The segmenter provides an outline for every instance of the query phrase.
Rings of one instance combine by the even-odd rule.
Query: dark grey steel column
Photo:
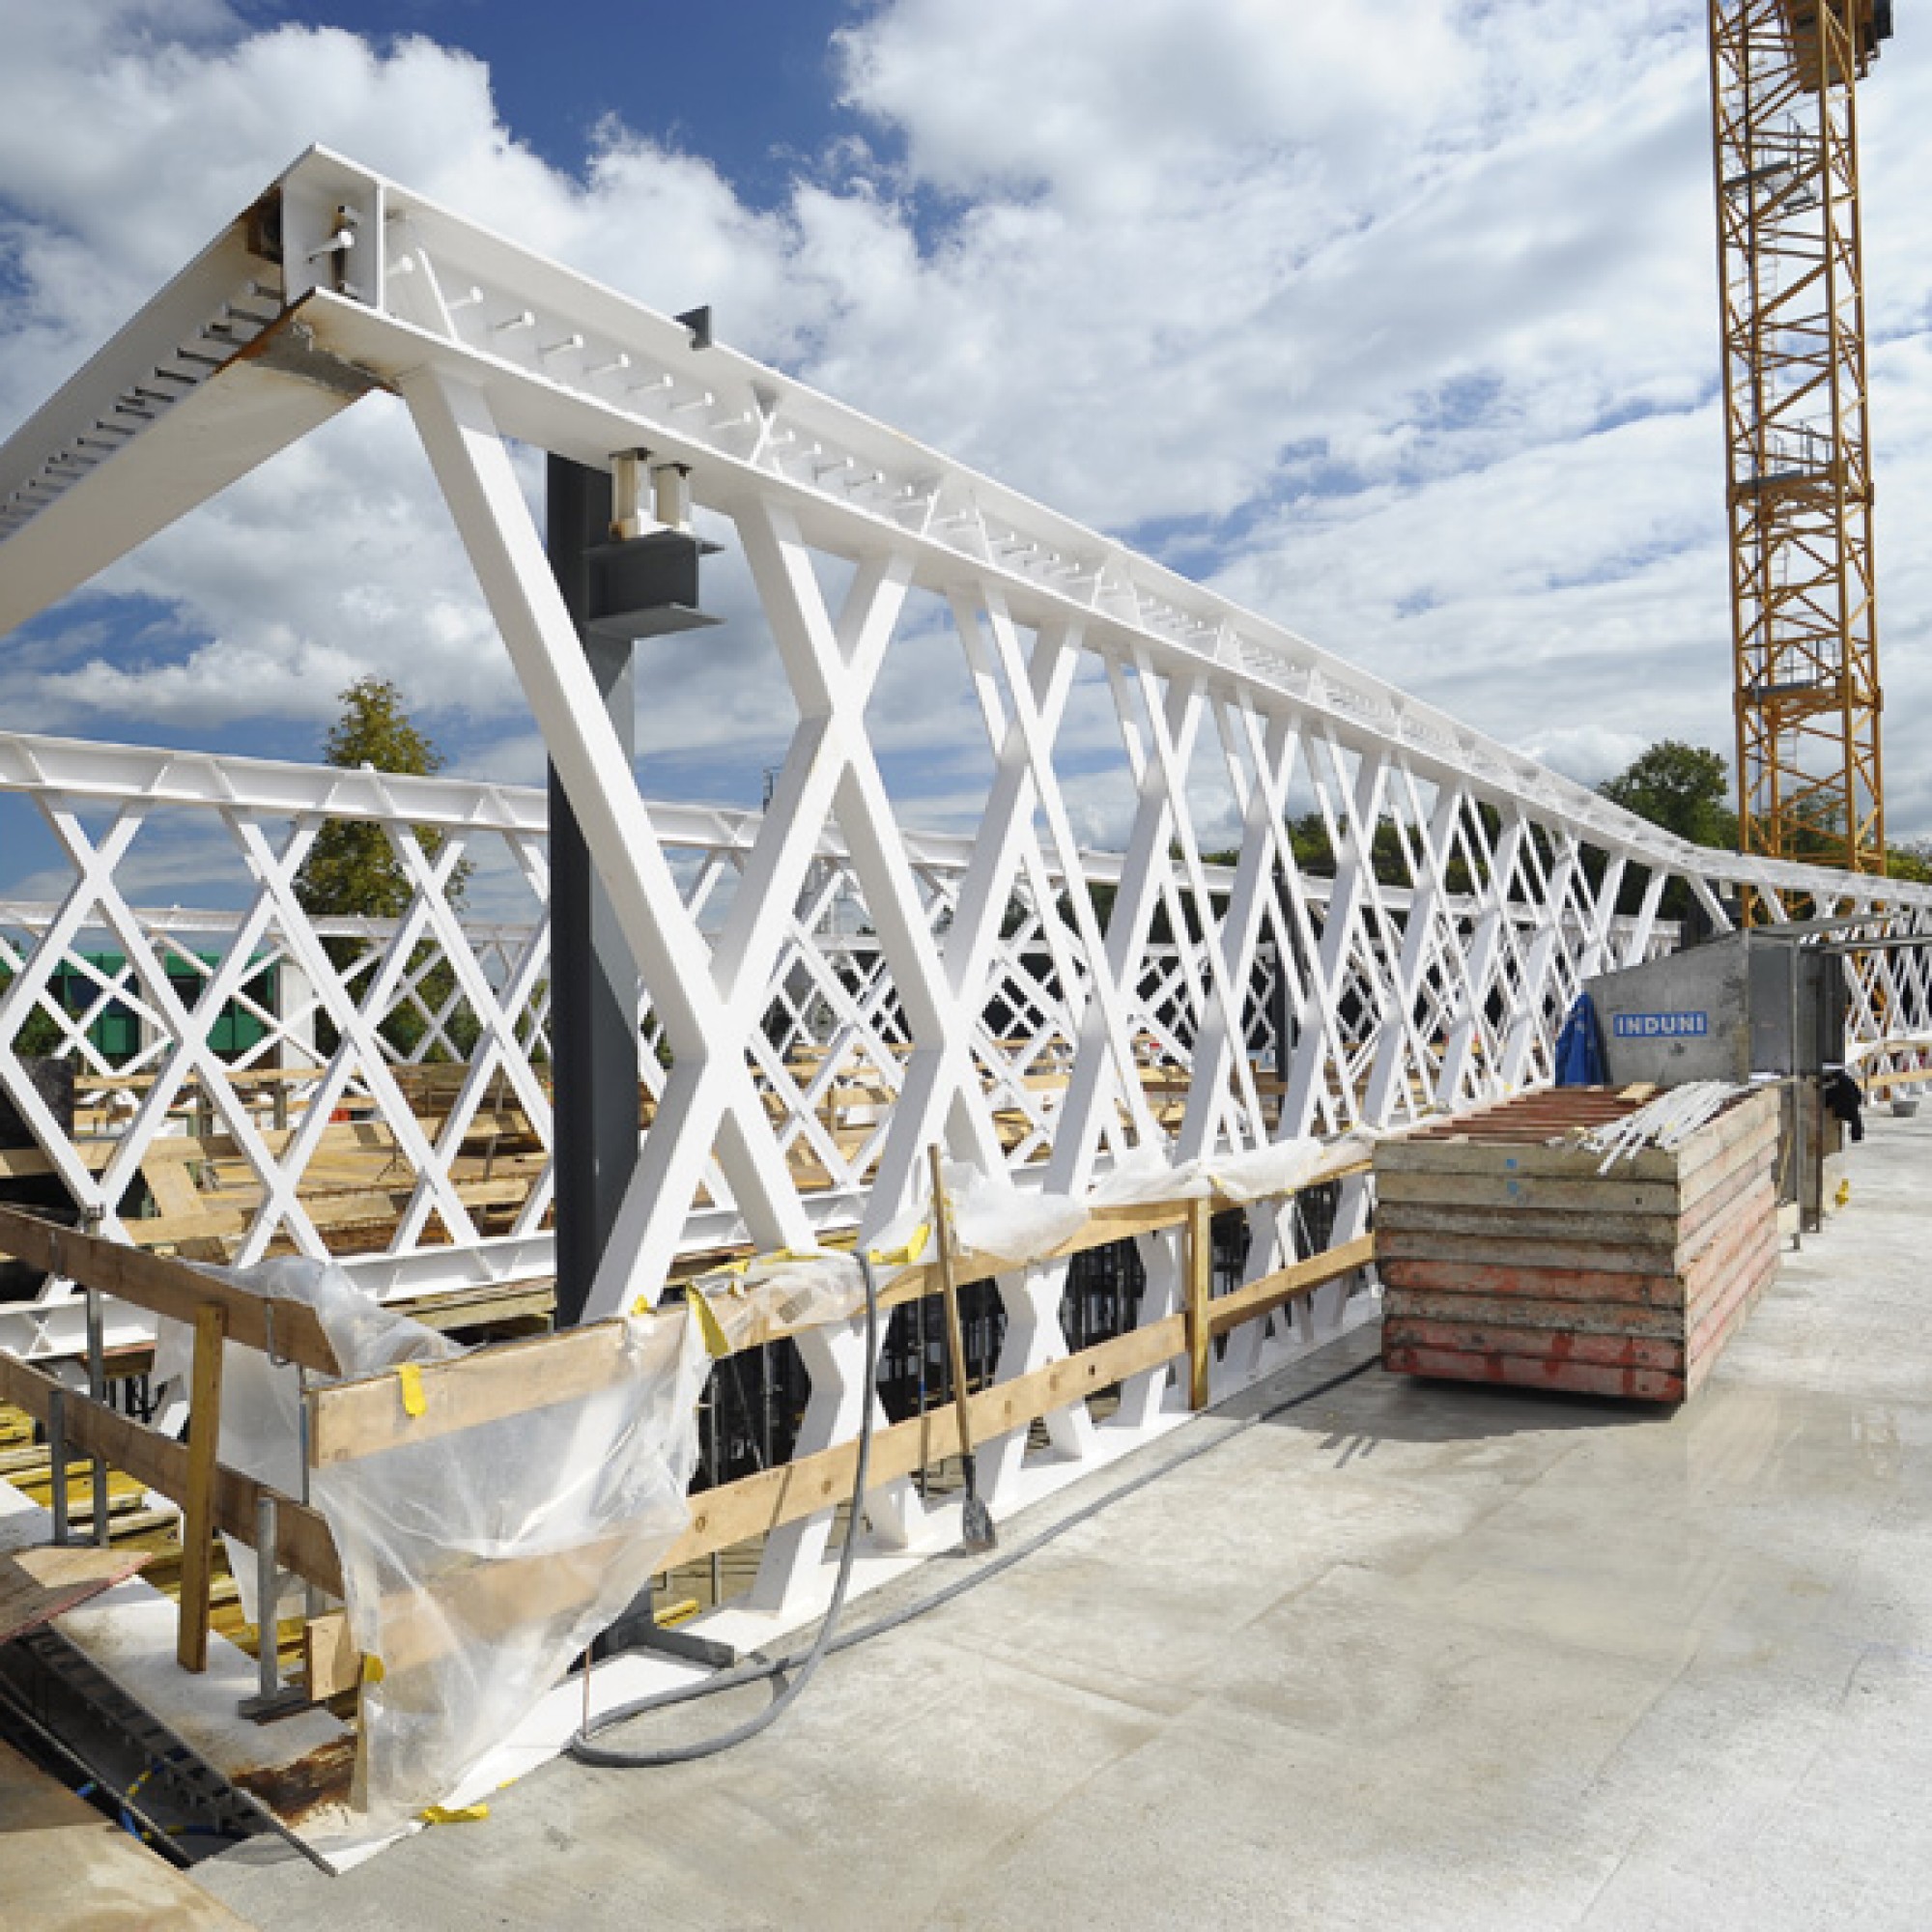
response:
[[[638,973],[556,772],[549,775],[551,899],[551,1041],[554,1089],[555,1207],[558,1325],[574,1325],[582,1316],[639,1150]],[[547,473],[547,544],[553,569],[625,753],[635,754],[634,642],[589,631],[591,549],[608,544],[612,492],[609,474],[551,454]]]

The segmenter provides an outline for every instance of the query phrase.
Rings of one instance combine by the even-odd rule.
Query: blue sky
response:
[[[0,435],[6,432],[310,140],[322,140],[666,310],[712,300],[727,339],[1079,518],[1127,537],[1256,609],[1589,781],[1666,734],[1727,748],[1731,728],[1702,0],[1579,10],[1559,0],[893,0],[540,9],[463,0],[300,8],[270,0],[0,1]],[[350,413],[11,639],[0,662],[0,714],[17,728],[310,756],[351,677],[391,672],[460,770],[534,781],[542,752],[400,413],[376,400]],[[1932,111],[1932,38],[1906,20],[1863,100],[1889,770],[1894,833],[1931,834],[1932,566],[1915,538],[1932,513],[1932,218],[1917,190],[1919,130]],[[646,787],[753,805],[789,720],[741,567],[726,554],[706,596],[731,621],[652,696]],[[897,653],[875,708],[908,817],[968,824],[986,760],[954,667],[918,640]],[[1103,761],[1107,719],[1083,698],[1071,725],[1070,765]],[[1120,801],[1097,785],[1075,801],[1084,837],[1117,838]],[[1,872],[28,852],[0,826]]]
[[[711,160],[745,200],[760,208],[781,205],[799,167],[810,168],[854,119],[838,106],[830,37],[856,10],[844,0],[639,0],[542,7],[489,0],[395,0],[395,4],[308,6],[255,0],[242,13],[260,22],[343,27],[379,43],[408,34],[466,51],[487,64],[499,112],[507,128],[559,169],[579,168],[597,127],[608,116]]]

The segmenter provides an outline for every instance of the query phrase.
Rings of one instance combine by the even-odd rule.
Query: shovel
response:
[[[943,1182],[941,1153],[937,1144],[930,1149],[930,1164],[933,1226],[945,1310],[947,1343],[962,1457],[965,1490],[962,1547],[967,1553],[984,1553],[998,1547],[992,1515],[978,1493],[976,1458],[972,1438],[961,1319],[959,1310],[953,1240]]]

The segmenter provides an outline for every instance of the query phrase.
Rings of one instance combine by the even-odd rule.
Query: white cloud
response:
[[[1100,31],[1091,0],[888,0],[838,37],[851,137],[812,163],[778,208],[748,207],[705,158],[608,122],[575,174],[551,166],[499,122],[482,65],[421,38],[380,48],[337,29],[256,31],[219,0],[107,0],[66,10],[0,0],[0,429],[18,419],[308,140],[323,140],[663,308],[712,300],[726,337],[1086,520],[1131,531],[1295,629],[1589,779],[1662,734],[1727,746],[1730,733],[1703,8],[1688,0],[1578,10],[1548,0],[1392,0],[1286,9],[1275,0],[1112,0]],[[368,403],[119,566],[106,586],[157,598],[175,619],[130,639],[51,618],[0,675],[9,719],[57,729],[130,714],[210,731],[261,713],[320,722],[350,675],[382,668],[434,713],[462,768],[536,775],[522,701],[398,411]],[[1892,825],[1932,831],[1932,763],[1919,751],[1932,574],[1910,541],[1932,505],[1932,233],[1907,164],[1932,98],[1932,46],[1908,32],[1889,47],[1863,103]],[[659,663],[643,735],[672,774],[746,804],[782,748],[789,708],[741,569],[721,561],[706,592],[728,625]],[[874,711],[901,754],[888,778],[911,813],[955,823],[986,753],[962,678],[935,686],[930,654],[909,649],[890,664]],[[1067,729],[1068,769],[1097,764],[1118,741],[1104,710],[1083,697]],[[1119,836],[1119,786],[1081,779],[1082,836]]]

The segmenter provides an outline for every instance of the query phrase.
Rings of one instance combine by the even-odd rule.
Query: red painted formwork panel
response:
[[[1720,1350],[1776,1274],[1776,1103],[1770,1093],[1747,1095],[1668,1155],[1653,1150],[1606,1174],[1578,1145],[1580,1129],[1630,1111],[1640,1101],[1596,1092],[1538,1095],[1484,1110],[1471,1134],[1453,1122],[1391,1148],[1377,1215],[1378,1260],[1384,1287],[1384,1365],[1395,1372],[1656,1401],[1680,1401],[1703,1381]]]

